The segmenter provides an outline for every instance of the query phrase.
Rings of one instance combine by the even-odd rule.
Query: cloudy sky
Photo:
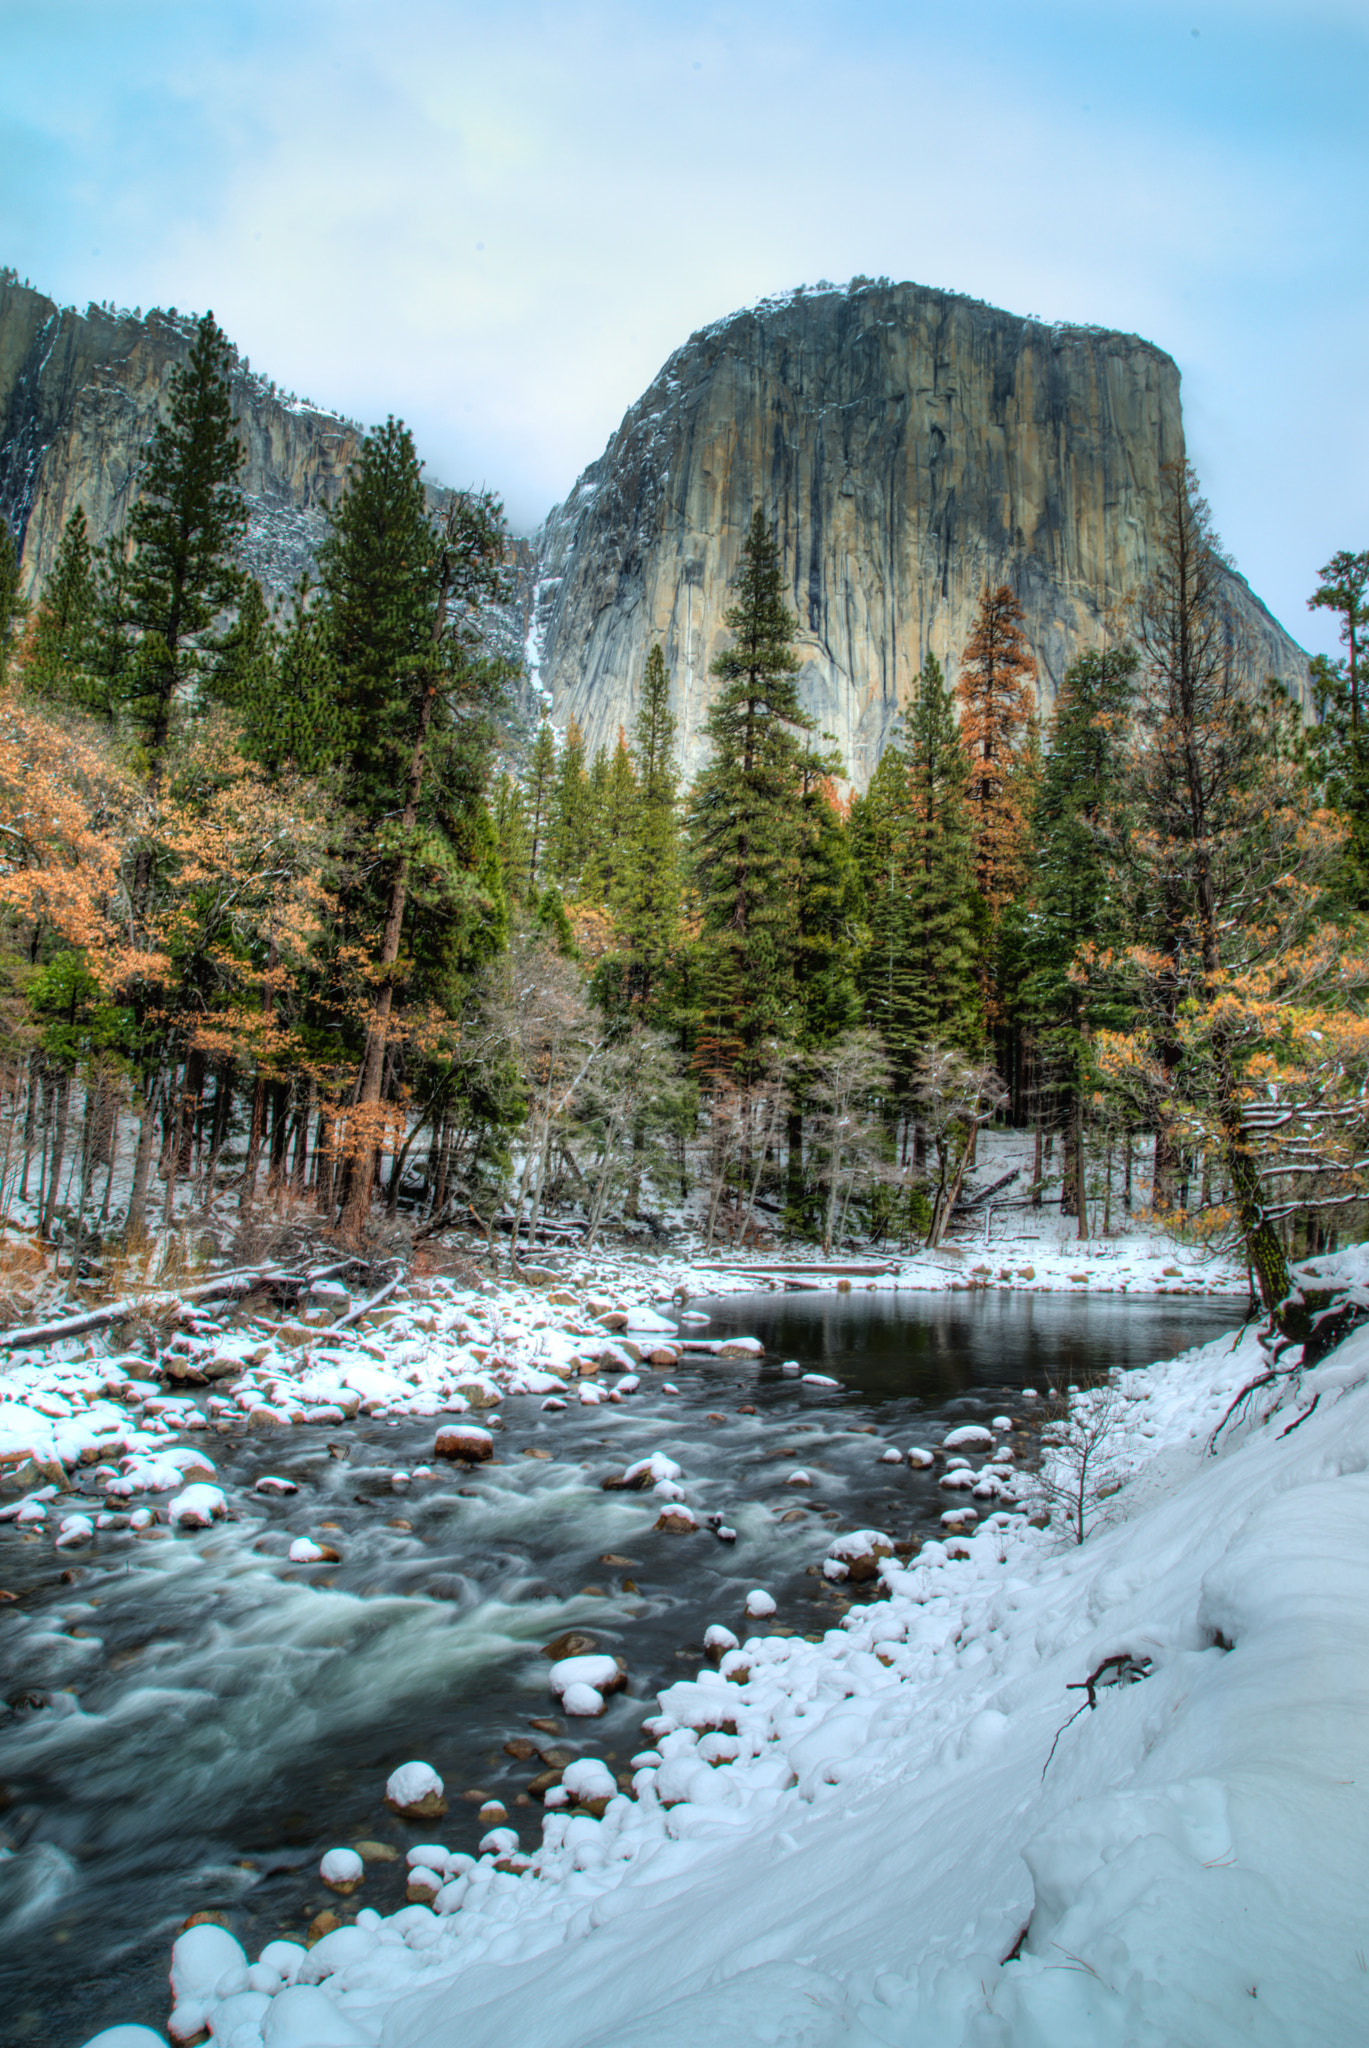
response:
[[[500,489],[515,527],[526,531],[568,488],[672,349],[697,326],[774,290],[866,272],[957,289],[1025,314],[1135,330],[1170,351],[1183,373],[1188,440],[1225,542],[1251,583],[1304,645],[1333,648],[1334,625],[1304,607],[1318,568],[1337,547],[1369,547],[1369,380],[1366,376],[1369,13],[1365,0],[1087,0],[873,0],[837,6],[830,0],[604,0],[479,7],[455,0],[0,0],[0,258],[61,301],[211,308],[256,369],[368,424],[394,411],[410,423],[433,476]]]

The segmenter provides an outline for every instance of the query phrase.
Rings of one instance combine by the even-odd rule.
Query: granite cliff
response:
[[[688,769],[701,765],[711,657],[726,639],[724,616],[743,538],[757,504],[775,524],[798,633],[802,699],[863,787],[929,651],[954,675],[985,580],[1012,583],[1022,601],[1047,710],[1070,660],[1103,638],[1106,618],[1149,578],[1163,465],[1184,453],[1178,369],[1164,352],[1135,336],[1028,321],[962,296],[908,284],[860,281],[768,301],[697,332],[672,357],[538,536],[533,635],[558,724],[575,715],[595,748],[632,722],[648,646],[662,641]],[[1238,660],[1301,691],[1308,659],[1234,573],[1228,584],[1228,623]]]
[[[154,310],[144,317],[91,304],[84,314],[64,307],[0,272],[0,512],[20,543],[25,584],[31,589],[52,565],[66,518],[80,504],[97,541],[120,526],[129,506],[138,459],[165,399],[169,375],[188,352],[195,324],[190,317]],[[276,390],[240,359],[232,375],[234,407],[246,456],[242,474],[251,512],[244,562],[269,588],[284,589],[307,565],[361,438],[358,426]]]

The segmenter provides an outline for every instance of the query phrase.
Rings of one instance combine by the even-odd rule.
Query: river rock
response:
[[[994,1431],[985,1425],[970,1424],[954,1428],[943,1440],[942,1448],[949,1452],[964,1452],[991,1448],[995,1440]]]
[[[593,1718],[604,1712],[606,1697],[622,1689],[626,1684],[626,1671],[616,1658],[603,1654],[570,1657],[553,1664],[549,1677],[551,1691],[567,1714],[579,1718]]]
[[[206,1527],[227,1515],[227,1500],[221,1489],[212,1485],[197,1483],[189,1486],[168,1504],[168,1519],[172,1527]]]
[[[335,1848],[325,1853],[319,1867],[320,1878],[329,1888],[343,1895],[349,1895],[359,1889],[364,1880],[365,1872],[363,1860],[357,1852],[348,1848]]]
[[[390,1775],[385,1788],[385,1803],[402,1818],[413,1820],[439,1817],[448,1811],[443,1782],[433,1769],[425,1763],[414,1761],[403,1765]]]
[[[583,1631],[571,1630],[563,1633],[542,1648],[541,1653],[555,1664],[569,1658],[585,1656],[598,1650],[598,1638]]]
[[[877,1578],[881,1561],[894,1554],[893,1539],[881,1531],[865,1529],[845,1533],[835,1539],[829,1547],[827,1561],[845,1568],[842,1575],[854,1583],[864,1583]],[[838,1573],[828,1573],[824,1565],[824,1576],[837,1577]]]
[[[777,1610],[777,1604],[773,1596],[763,1589],[755,1588],[747,1593],[744,1603],[744,1611],[747,1616],[754,1619],[763,1619],[774,1615]]]
[[[489,1461],[493,1455],[493,1436],[488,1430],[474,1425],[458,1423],[445,1425],[437,1432],[434,1453],[437,1457],[461,1462],[476,1463]]]
[[[662,1509],[654,1526],[655,1531],[666,1533],[696,1533],[700,1525],[693,1511],[681,1503],[669,1502]]]

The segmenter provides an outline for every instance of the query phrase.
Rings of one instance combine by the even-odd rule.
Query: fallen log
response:
[[[337,1277],[359,1263],[352,1258],[303,1272],[271,1267],[226,1274],[186,1290],[151,1290],[141,1295],[130,1295],[84,1313],[0,1333],[0,1351],[63,1342],[139,1314],[161,1313],[170,1308],[218,1299],[240,1298],[262,1288],[299,1293],[318,1279]]]
[[[968,1196],[963,1195],[954,1203],[953,1213],[958,1215],[967,1213],[981,1207],[993,1197],[999,1190],[1011,1184],[1019,1178],[1021,1168],[1011,1171],[987,1187]]]

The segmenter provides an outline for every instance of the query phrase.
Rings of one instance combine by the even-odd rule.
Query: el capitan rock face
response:
[[[539,536],[535,611],[543,682],[559,724],[574,714],[595,749],[633,721],[648,647],[662,640],[687,769],[701,766],[711,658],[727,640],[724,617],[743,539],[757,504],[776,525],[790,605],[797,615],[801,698],[864,786],[929,651],[953,679],[985,581],[1011,583],[1021,599],[1047,710],[1071,659],[1105,639],[1106,622],[1150,576],[1163,464],[1183,457],[1178,368],[1161,350],[1134,336],[1029,321],[957,295],[904,283],[858,283],[767,302],[700,331],[675,353]],[[1229,620],[1238,660],[1301,691],[1308,659],[1235,574],[1231,576]]]
[[[21,542],[25,587],[40,583],[56,556],[65,519],[81,505],[96,542],[119,527],[130,505],[138,459],[166,400],[170,372],[187,356],[195,330],[192,318],[153,310],[145,317],[90,306],[84,314],[62,307],[5,273],[0,275],[0,512]],[[232,377],[234,408],[246,454],[242,474],[251,514],[244,563],[270,588],[285,589],[308,564],[362,437],[356,425],[280,393],[240,362]]]

